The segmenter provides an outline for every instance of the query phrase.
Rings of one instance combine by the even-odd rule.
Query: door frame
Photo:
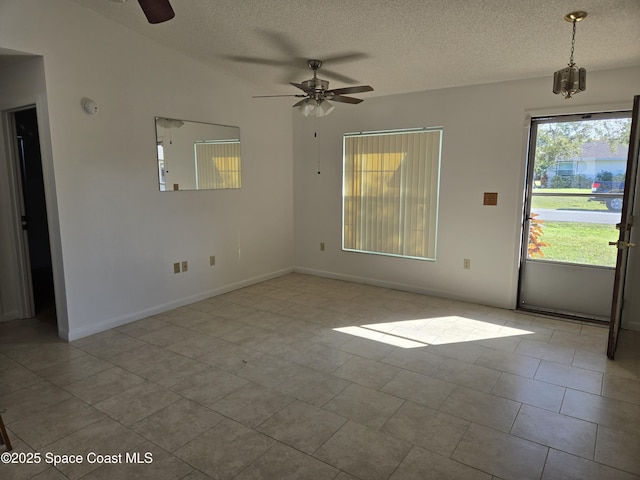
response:
[[[567,118],[574,117],[578,121],[592,115],[605,116],[630,112],[631,108],[627,102],[607,105],[590,106],[580,106],[574,110],[562,108],[526,111],[525,126],[526,136],[524,153],[525,159],[523,171],[524,188],[523,199],[523,207],[521,221],[520,249],[518,263],[516,299],[516,310],[526,311],[582,321],[608,322],[610,318],[599,315],[586,315],[568,309],[558,308],[539,308],[534,305],[522,306],[522,289],[525,264],[527,258],[530,223],[530,215],[533,185],[532,178],[535,149],[535,139],[532,134],[533,122],[537,120],[543,121],[548,119],[551,121],[555,118],[563,117]],[[566,265],[578,269],[582,268],[605,269],[611,271],[611,279],[613,283],[613,268],[566,263]],[[557,262],[549,261],[549,264],[563,265],[563,262]],[[607,301],[612,297],[608,294]]]
[[[9,113],[28,107],[35,106],[38,125],[46,205],[49,229],[50,249],[51,254],[58,336],[69,341],[69,324],[60,230],[60,224],[53,163],[50,128],[46,95],[42,93],[14,98],[9,95],[0,105],[0,169],[8,175],[9,168],[15,169],[16,161],[9,146],[12,138],[7,136],[7,127],[10,123]],[[17,238],[21,232],[21,222],[16,223],[15,210],[9,214],[13,216],[13,221],[10,226],[11,231],[4,232],[0,238],[0,244],[4,243],[3,248],[12,253],[17,252],[16,248]],[[17,282],[17,265],[12,265],[11,282]],[[16,191],[7,193],[12,196],[10,202],[16,202]],[[14,180],[7,177],[5,185]],[[9,308],[5,302],[2,308]]]

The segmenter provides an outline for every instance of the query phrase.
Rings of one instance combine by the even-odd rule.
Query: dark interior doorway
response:
[[[56,323],[56,312],[50,243],[45,196],[44,183],[36,108],[29,108],[14,112],[16,138],[18,150],[24,210],[22,219],[23,229],[27,229],[29,260],[35,313],[38,318],[49,322]]]

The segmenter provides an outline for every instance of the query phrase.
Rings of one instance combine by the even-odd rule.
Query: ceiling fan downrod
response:
[[[321,79],[317,78],[317,73],[318,69],[322,66],[322,61],[313,59],[307,62],[308,66],[313,72],[313,78],[308,80],[303,81],[301,84],[305,87],[305,91],[314,96],[317,101],[323,98],[323,93],[328,89],[329,83],[328,81]]]

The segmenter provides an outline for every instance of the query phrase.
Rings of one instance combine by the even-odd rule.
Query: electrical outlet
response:
[[[325,251],[325,244],[326,243],[322,242],[320,244],[320,249],[321,251]]]
[[[470,259],[464,259],[463,264],[463,268],[466,269],[470,269],[471,267],[471,263]]]
[[[215,256],[211,255],[213,256],[210,256],[210,266],[214,266],[215,264]]]
[[[182,261],[182,272],[184,272],[188,271],[188,262],[186,261]]]
[[[174,274],[179,273],[180,273],[180,264],[181,263],[177,262],[173,264],[173,266]]]

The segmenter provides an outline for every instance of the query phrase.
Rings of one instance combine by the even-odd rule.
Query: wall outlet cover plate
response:
[[[493,206],[497,205],[498,197],[498,193],[496,192],[485,192],[484,194],[484,198],[483,205],[488,205]]]

